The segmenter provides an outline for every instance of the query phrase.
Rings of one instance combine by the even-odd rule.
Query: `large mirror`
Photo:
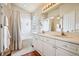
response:
[[[75,3],[70,4],[66,3],[67,4],[63,4],[61,5],[57,8],[48,12],[48,17],[45,19],[43,20],[47,20],[48,18],[49,22],[48,20],[49,26],[48,24],[49,27],[47,28],[50,28],[50,31],[63,32],[75,33],[79,33],[79,4],[73,4]]]

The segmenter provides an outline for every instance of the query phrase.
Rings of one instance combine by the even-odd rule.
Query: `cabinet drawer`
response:
[[[55,45],[55,40],[50,38],[45,37],[41,37],[41,40],[49,44]]]
[[[57,48],[56,51],[56,56],[76,56],[76,55],[65,50],[60,48]]]
[[[55,56],[55,48],[53,48],[50,44],[44,43],[43,44],[43,55],[46,56]]]
[[[78,54],[79,56],[79,45],[73,44],[68,42],[60,41],[56,40],[56,46],[63,48],[74,53]]]
[[[38,35],[34,35],[34,39],[39,39],[39,36]]]
[[[54,45],[55,45],[55,40],[50,38],[46,38],[47,42],[48,43]]]
[[[44,37],[40,36],[40,40],[44,41]]]
[[[34,35],[32,36],[37,37],[39,35]]]

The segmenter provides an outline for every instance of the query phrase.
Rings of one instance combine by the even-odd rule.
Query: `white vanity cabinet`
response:
[[[56,56],[74,56],[76,55],[70,52],[60,48],[56,48]]]
[[[56,46],[57,46],[61,48],[69,51],[75,54],[75,55],[79,55],[79,45],[75,44],[74,44],[67,42],[56,40]]]
[[[38,41],[37,43],[37,38],[35,37],[33,37],[33,40],[32,45],[33,45],[35,50],[39,49],[38,48],[37,45]]]
[[[43,55],[48,56],[55,56],[55,48],[51,45],[44,42],[44,43],[43,47],[44,45],[43,50]]]
[[[52,39],[47,37],[40,36],[41,40],[43,45],[42,44],[43,48],[42,49],[44,57],[45,56],[55,56],[55,49],[54,44],[55,46],[55,40]]]
[[[33,45],[35,50],[38,50],[38,47],[40,42],[37,41],[40,40],[38,35],[33,35],[33,39],[32,44]]]
[[[37,35],[34,35],[32,45],[33,45],[35,50],[37,50],[42,56],[43,54],[43,50],[42,52],[43,46],[43,42],[41,41],[41,37]]]
[[[74,43],[66,42],[68,41],[63,41],[59,39],[52,38],[43,36],[42,35],[38,35],[34,37],[35,39],[33,41],[34,49],[38,51],[41,55],[46,56],[78,56],[79,54],[79,45]]]
[[[43,54],[43,50],[44,46],[42,41],[40,40],[36,40],[38,41],[37,46],[37,50],[42,56]]]
[[[35,38],[33,41],[34,49],[38,51],[41,55],[46,56],[55,56],[55,47],[53,45],[54,44],[55,45],[55,41],[52,39],[41,36],[38,36],[38,39],[37,37],[33,37]],[[53,42],[53,43],[52,45],[52,40]],[[34,42],[34,40],[35,40],[35,41]]]

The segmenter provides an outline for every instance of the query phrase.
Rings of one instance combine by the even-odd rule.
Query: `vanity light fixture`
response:
[[[57,19],[61,19],[61,17],[59,16],[57,16]]]
[[[61,4],[59,3],[49,3],[42,8],[42,13],[46,12],[47,11],[52,8],[56,7],[57,6]]]
[[[48,9],[49,8],[53,5],[57,3],[50,3],[48,4],[42,9],[43,11]]]

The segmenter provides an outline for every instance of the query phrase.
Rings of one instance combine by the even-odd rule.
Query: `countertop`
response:
[[[71,33],[65,33],[65,36],[62,36],[60,32],[47,32],[43,33],[32,33],[34,34],[46,37],[53,38],[57,39],[58,40],[66,41],[71,43],[78,44],[79,46],[79,35],[78,35]]]

